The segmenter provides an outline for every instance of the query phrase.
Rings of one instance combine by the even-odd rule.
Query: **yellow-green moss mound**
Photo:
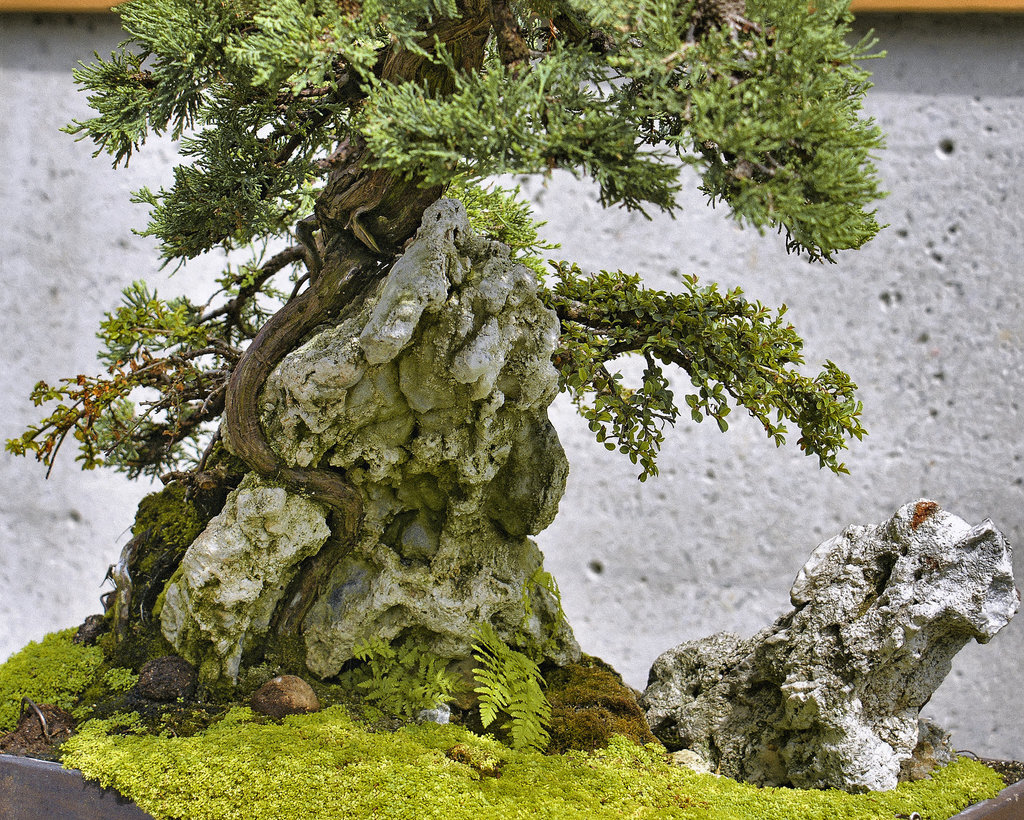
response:
[[[124,793],[156,817],[195,820],[278,820],[283,817],[350,818],[471,820],[645,818],[699,820],[887,820],[917,812],[923,820],[945,820],[966,806],[997,794],[1003,783],[991,769],[963,758],[928,778],[888,792],[859,795],[789,789],[761,789],[667,765],[659,745],[640,746],[621,736],[613,737],[607,749],[552,755],[514,751],[490,737],[480,737],[459,726],[409,726],[392,733],[376,731],[354,721],[341,705],[314,714],[290,717],[278,724],[256,717],[248,708],[236,707],[221,721],[193,737],[155,736],[125,725],[125,719],[85,722],[62,749],[64,764]],[[0,666],[0,732],[14,727],[22,696],[73,710],[81,693],[103,668],[100,649],[73,645],[74,630],[66,630],[29,645]],[[131,677],[123,680],[104,680],[119,690],[132,684]]]
[[[326,818],[488,819],[549,818],[560,820],[634,817],[735,820],[882,820],[918,812],[924,820],[945,820],[968,804],[994,795],[1002,785],[997,774],[965,758],[936,773],[932,779],[903,785],[893,792],[866,794],[757,788],[667,765],[659,746],[642,747],[616,736],[607,749],[554,756],[515,752],[489,737],[481,738],[458,726],[409,726],[391,734],[374,732],[355,723],[339,705],[315,714],[287,718],[281,723],[258,723],[250,709],[239,707],[205,733],[189,738],[112,734],[110,722],[92,721],[65,745],[64,763],[122,792],[158,818],[277,820],[283,817]]]
[[[86,647],[73,644],[75,628],[47,635],[42,642],[31,642],[0,666],[0,735],[16,728],[22,698],[27,697],[38,703],[44,703],[72,710],[80,693],[90,684],[103,661],[102,651],[97,647]]]

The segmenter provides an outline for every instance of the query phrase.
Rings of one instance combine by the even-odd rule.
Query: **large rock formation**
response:
[[[291,465],[340,467],[362,497],[364,514],[357,537],[343,543],[328,531],[329,514],[321,504],[290,494],[267,479],[248,478],[186,555],[166,595],[161,615],[164,635],[190,660],[207,664],[205,677],[237,676],[239,664],[268,652],[325,678],[337,673],[359,643],[377,635],[387,640],[407,635],[439,656],[458,660],[468,656],[475,626],[489,621],[511,645],[532,644],[560,664],[577,659],[580,652],[543,569],[540,551],[528,537],[551,523],[564,488],[568,465],[546,411],[557,392],[557,374],[550,360],[560,335],[556,317],[538,299],[533,272],[510,259],[508,248],[473,236],[461,205],[444,199],[427,210],[420,231],[373,296],[334,326],[325,327],[283,360],[265,384],[261,410],[268,439]],[[303,519],[280,526],[283,515]]]
[[[655,734],[672,749],[691,748],[724,774],[759,784],[862,791],[894,788],[920,740],[934,745],[935,737],[920,737],[918,713],[950,670],[952,657],[972,638],[984,644],[1006,625],[1020,605],[1020,594],[1014,587],[1010,547],[989,520],[974,527],[925,500],[902,507],[890,521],[874,526],[853,526],[817,548],[795,580],[790,594],[795,609],[747,641],[727,632],[677,646],[657,658],[642,703]]]

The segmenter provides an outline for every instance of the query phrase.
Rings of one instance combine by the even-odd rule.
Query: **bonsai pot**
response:
[[[77,771],[62,768],[58,763],[20,756],[0,755],[0,815],[5,820],[37,820],[44,817],[54,820],[152,820],[151,816],[114,790],[102,788],[94,782],[88,781]]]
[[[952,820],[1020,820],[1024,815],[1024,780],[1010,785],[993,798],[971,806],[956,815]]]
[[[62,768],[58,763],[8,755],[0,755],[0,804],[3,820],[37,820],[43,816],[54,820],[152,820],[152,816],[112,789],[105,789],[93,782],[85,780],[79,772]],[[1024,781],[1019,781],[1000,792],[996,797],[971,806],[954,816],[951,820],[1020,820],[1024,815]]]

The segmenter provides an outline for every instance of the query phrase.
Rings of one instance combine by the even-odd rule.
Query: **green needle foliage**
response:
[[[209,302],[163,301],[143,285],[133,285],[99,331],[106,374],[37,385],[31,398],[50,414],[6,446],[49,464],[68,435],[78,441],[84,468],[106,463],[136,476],[201,471],[210,452],[232,370],[269,315],[302,292],[312,264],[297,224],[314,212],[323,242],[348,230],[371,249],[380,250],[355,217],[389,200],[379,186],[335,209],[337,180],[386,179],[398,201],[417,189],[461,197],[479,231],[507,243],[537,274],[543,295],[562,320],[562,345],[555,359],[563,383],[601,443],[623,451],[647,476],[655,473],[664,428],[679,416],[667,366],[681,370],[694,385],[681,404],[695,422],[711,416],[724,431],[732,408],[743,407],[779,445],[794,427],[800,448],[833,471],[845,470],[837,455],[863,432],[854,384],[831,361],[815,376],[803,375],[800,338],[783,314],[686,277],[681,294],[650,291],[632,273],[587,273],[562,260],[546,273],[540,255],[554,247],[540,242],[527,205],[513,192],[485,187],[494,174],[546,174],[560,168],[596,181],[603,205],[674,213],[683,172],[694,168],[710,204],[721,204],[742,224],[782,232],[791,252],[830,262],[839,250],[859,248],[879,230],[872,204],[880,195],[871,153],[882,147],[878,127],[861,113],[871,42],[848,43],[850,15],[844,0],[351,0],[129,0],[117,8],[128,36],[117,52],[75,72],[96,114],[67,128],[121,165],[154,133],[179,138],[182,158],[169,188],[135,193],[152,210],[143,234],[157,238],[165,261],[180,264],[212,249],[281,248],[276,255],[253,249],[251,263],[224,271]],[[612,364],[625,356],[644,362],[642,382],[629,388]]]
[[[723,432],[727,430],[732,401],[746,408],[778,446],[785,442],[787,418],[799,427],[798,447],[837,473],[847,470],[835,457],[849,435],[860,439],[865,433],[858,419],[862,408],[849,377],[831,362],[814,378],[803,375],[794,366],[802,364],[802,341],[785,318],[785,306],[774,315],[761,304],[746,301],[738,288],[722,294],[714,284],[700,288],[695,277],[683,278],[684,293],[670,294],[641,287],[638,276],[603,272],[587,278],[575,265],[557,264],[558,279],[547,299],[563,320],[563,346],[556,357],[564,386],[592,429],[608,449],[618,449],[642,467],[641,480],[657,472],[655,459],[663,439],[662,424],[674,423],[679,412],[662,366],[675,365],[687,373],[696,390],[683,397],[694,422],[713,417]],[[623,385],[621,374],[609,371],[608,364],[626,353],[642,355],[645,362],[642,384],[632,390]]]

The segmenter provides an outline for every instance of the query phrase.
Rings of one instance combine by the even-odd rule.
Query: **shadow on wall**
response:
[[[1024,97],[1024,15],[962,14],[937,15],[921,14],[885,14],[871,13],[857,15],[853,31],[861,37],[873,31],[880,41],[877,48],[886,52],[886,59],[874,61],[867,66],[872,72],[874,87],[881,93],[942,95],[976,97]]]

